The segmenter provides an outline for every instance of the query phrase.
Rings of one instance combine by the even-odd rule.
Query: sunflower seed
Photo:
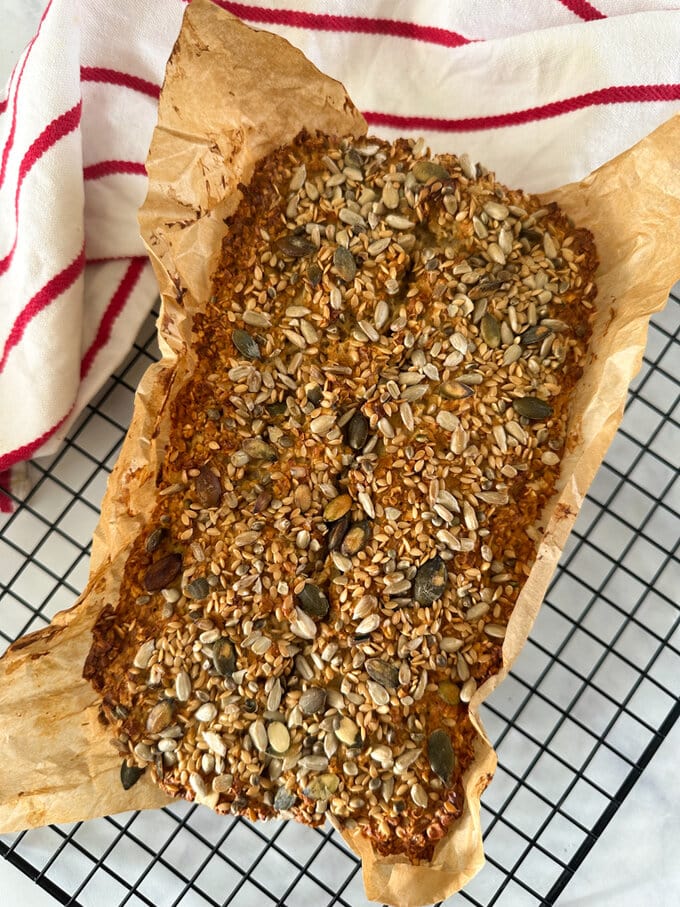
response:
[[[200,722],[210,722],[217,716],[217,710],[215,706],[212,702],[208,702],[201,705],[194,713],[194,718]]]
[[[360,636],[369,634],[376,630],[380,624],[380,619],[379,615],[374,613],[375,614],[370,614],[366,617],[356,626],[355,633]]]
[[[522,354],[521,347],[516,343],[511,344],[513,345],[508,346],[504,352],[503,359],[503,364],[507,366],[512,364],[520,358]]]
[[[508,207],[502,204],[493,201],[489,201],[484,206],[484,210],[488,216],[493,219],[501,221],[508,217],[509,213]]]
[[[325,413],[311,420],[310,424],[310,428],[313,433],[320,435],[327,435],[331,429],[335,426],[336,422],[335,416],[329,413]]]
[[[382,200],[384,205],[389,209],[395,209],[399,206],[400,196],[399,190],[391,183],[386,183],[382,192]]]
[[[304,639],[314,639],[317,632],[317,628],[313,618],[304,612],[301,608],[297,608],[295,612],[295,616],[290,622],[290,628],[292,633],[297,636]]]
[[[357,497],[359,503],[369,518],[374,519],[375,517],[375,512],[372,501],[368,493],[363,491],[358,493]]]
[[[368,680],[366,686],[370,697],[376,705],[381,706],[389,704],[389,693],[382,685],[372,680]]]
[[[397,230],[409,230],[415,226],[416,223],[402,216],[394,214],[388,214],[385,219],[386,224],[390,227]]]
[[[254,745],[261,752],[265,752],[268,744],[268,737],[264,722],[260,719],[257,719],[251,723],[248,730]]]
[[[389,419],[385,417],[381,417],[378,422],[378,428],[385,438],[390,439],[395,438],[395,431]]]
[[[438,425],[447,431],[454,432],[459,426],[459,419],[456,415],[445,410],[441,410],[437,415],[436,420]]]
[[[416,806],[423,808],[427,808],[429,804],[429,797],[420,783],[416,783],[411,786],[410,793],[412,799]]]
[[[362,229],[366,229],[366,223],[363,217],[358,213],[348,208],[341,208],[338,214],[338,217],[341,222],[353,227],[358,227]]]
[[[368,254],[375,257],[387,249],[393,238],[389,236],[375,240],[368,245],[367,250]]]
[[[174,701],[169,699],[164,699],[155,705],[150,711],[147,717],[146,726],[147,731],[151,734],[158,734],[172,723],[174,712]]]
[[[477,688],[477,684],[474,678],[470,677],[462,686],[460,692],[460,697],[461,701],[466,703],[471,700]]]
[[[143,670],[147,668],[155,650],[155,639],[149,639],[142,644],[138,650],[133,661],[133,665],[138,668]]]
[[[388,688],[397,688],[399,685],[399,673],[398,668],[381,659],[374,658],[366,660],[365,667],[370,678]]]
[[[192,686],[190,678],[188,674],[184,669],[178,673],[175,682],[175,690],[177,699],[182,702],[188,701],[191,695],[192,690]]]
[[[309,755],[299,759],[298,763],[300,770],[305,773],[310,772],[325,772],[328,768],[328,758],[320,755]]]

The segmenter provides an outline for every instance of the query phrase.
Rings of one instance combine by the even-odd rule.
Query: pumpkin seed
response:
[[[275,449],[263,440],[259,438],[248,438],[243,443],[242,448],[248,455],[251,459],[273,461],[277,459],[277,455]]]
[[[443,596],[448,584],[448,574],[446,565],[441,556],[437,555],[419,567],[416,573],[413,584],[413,592],[415,600],[421,605],[429,605]]]
[[[363,549],[371,537],[372,532],[369,520],[362,520],[353,524],[346,533],[341,545],[341,550],[343,554],[350,557],[356,554]]]
[[[355,259],[351,252],[343,246],[338,246],[333,257],[333,262],[335,269],[340,277],[347,282],[352,281],[357,273],[357,267]]]
[[[499,323],[493,315],[486,313],[482,318],[480,328],[481,335],[489,348],[497,348],[500,344],[501,340]]]
[[[342,543],[350,525],[351,521],[351,514],[347,512],[330,526],[327,541],[328,551],[333,552],[341,549]]]
[[[210,586],[207,579],[204,577],[199,577],[190,582],[186,587],[186,594],[191,598],[195,600],[203,600],[210,594]]]
[[[127,791],[134,786],[139,779],[145,772],[145,768],[141,768],[135,765],[130,765],[124,760],[121,765],[120,774],[120,778],[123,789]]]
[[[220,480],[213,472],[208,465],[203,465],[195,481],[195,490],[197,499],[201,506],[209,509],[218,506],[222,495],[222,488]]]
[[[232,341],[237,350],[246,358],[251,359],[256,359],[260,357],[260,349],[258,343],[249,333],[242,329],[234,329],[232,332]]]
[[[275,721],[270,724],[267,729],[267,734],[271,748],[278,753],[284,753],[290,748],[290,734],[285,724],[279,721]]]
[[[354,413],[347,426],[346,437],[348,445],[354,450],[361,450],[364,446],[368,437],[369,429],[369,421],[360,410]]]
[[[420,160],[413,166],[411,171],[416,180],[420,183],[427,183],[430,179],[447,180],[450,178],[449,172],[440,164],[434,161],[426,160]]]
[[[300,709],[304,715],[311,715],[317,713],[323,712],[325,708],[327,696],[326,690],[319,687],[310,687],[301,694],[298,704]]]
[[[273,805],[278,812],[290,810],[297,802],[297,796],[283,787],[280,787],[275,795]]]
[[[451,740],[447,732],[442,729],[438,729],[431,733],[428,739],[428,758],[432,769],[446,785],[450,784],[454,766],[454,754]]]
[[[460,698],[460,691],[457,685],[449,681],[442,681],[438,687],[438,693],[445,703],[453,706],[458,705]]]
[[[303,258],[309,256],[317,251],[316,246],[302,235],[292,234],[279,238],[275,243],[276,249],[284,255],[293,258]]]
[[[352,498],[347,494],[341,494],[331,500],[324,509],[323,516],[324,520],[331,523],[336,521],[343,517],[351,509],[352,503]]]
[[[513,401],[513,407],[518,414],[530,420],[543,420],[549,418],[553,413],[553,407],[545,401],[539,398],[531,396],[518,398]]]
[[[322,618],[326,616],[330,607],[328,599],[324,593],[319,587],[312,583],[306,583],[302,590],[297,596],[301,609],[308,615],[315,618]]]
[[[145,546],[147,553],[153,553],[160,545],[167,532],[164,528],[160,527],[152,531],[148,536],[146,540]]]
[[[218,674],[222,676],[230,676],[236,669],[236,657],[234,645],[229,638],[221,637],[212,645],[212,659],[214,667]]]
[[[159,591],[172,583],[177,577],[181,571],[182,567],[182,556],[177,553],[166,555],[166,556],[157,561],[148,568],[144,577],[144,587],[149,592]]]

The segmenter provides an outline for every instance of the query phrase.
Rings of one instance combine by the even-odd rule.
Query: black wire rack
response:
[[[555,904],[680,715],[680,560],[678,552],[680,533],[680,284],[651,324],[644,364],[630,391],[624,420],[588,495],[530,639],[509,676],[483,707],[483,720],[499,754],[499,768],[481,803],[487,864],[458,897],[478,907]],[[331,828],[309,829],[292,822],[257,823],[217,816],[205,807],[179,802],[162,810],[127,814],[0,837],[0,853],[63,905],[180,907],[284,905],[288,907],[362,907],[366,905],[358,862]],[[0,649],[25,633],[46,625],[56,612],[72,604],[86,583],[91,538],[104,488],[130,418],[134,390],[144,370],[158,356],[153,318],[149,317],[131,354],[83,415],[57,456],[34,467],[32,490],[0,526]]]

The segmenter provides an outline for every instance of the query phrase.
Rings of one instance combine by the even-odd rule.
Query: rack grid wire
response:
[[[680,560],[678,552],[680,530],[680,284],[652,321],[643,365],[630,390],[624,420],[588,494],[530,638],[507,679],[486,702],[481,716],[499,755],[499,767],[481,802],[487,864],[458,897],[477,907],[522,907],[556,902],[680,715]],[[269,903],[291,907],[367,907],[358,861],[331,828],[311,829],[289,822],[254,823],[216,815],[205,807],[179,802],[162,810],[130,813],[0,837],[0,853],[62,904],[176,907],[266,907]],[[104,488],[129,423],[135,386],[148,365],[158,357],[153,312],[128,358],[87,409],[56,456],[35,465],[31,490],[0,523],[0,651],[15,639],[48,623],[56,612],[73,604],[87,580],[90,542]]]

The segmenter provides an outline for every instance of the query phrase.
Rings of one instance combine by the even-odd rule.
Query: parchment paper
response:
[[[95,817],[126,810],[159,807],[170,800],[145,777],[126,793],[118,779],[120,761],[99,718],[97,698],[80,673],[91,642],[90,629],[102,606],[115,600],[129,546],[153,500],[153,481],[167,438],[169,401],[193,366],[188,342],[191,313],[206,299],[228,216],[238,204],[238,182],[247,182],[255,162],[273,148],[292,139],[302,127],[341,134],[363,135],[366,125],[340,85],[320,73],[283,39],[248,28],[206,0],[194,0],[187,11],[182,31],[169,63],[148,163],[150,185],[139,221],[161,288],[160,343],[164,359],[147,371],[138,388],[131,427],[109,482],[93,544],[90,581],[75,607],[56,616],[50,626],[15,643],[0,661],[0,832]],[[680,246],[676,239],[680,207],[680,115],[582,182],[546,194],[595,235],[601,265],[596,279],[599,288],[591,358],[580,383],[570,429],[570,449],[562,464],[561,488],[545,515],[546,530],[535,565],[519,597],[504,640],[504,670],[478,690],[470,706],[479,735],[476,759],[465,780],[467,798],[465,816],[438,845],[431,864],[414,866],[399,858],[378,858],[360,833],[345,833],[346,842],[361,856],[368,898],[402,907],[430,904],[460,889],[483,865],[478,798],[495,769],[496,758],[476,715],[480,704],[502,679],[524,644],[588,487],[619,424],[629,383],[640,367],[650,315],[662,307],[680,271]]]

